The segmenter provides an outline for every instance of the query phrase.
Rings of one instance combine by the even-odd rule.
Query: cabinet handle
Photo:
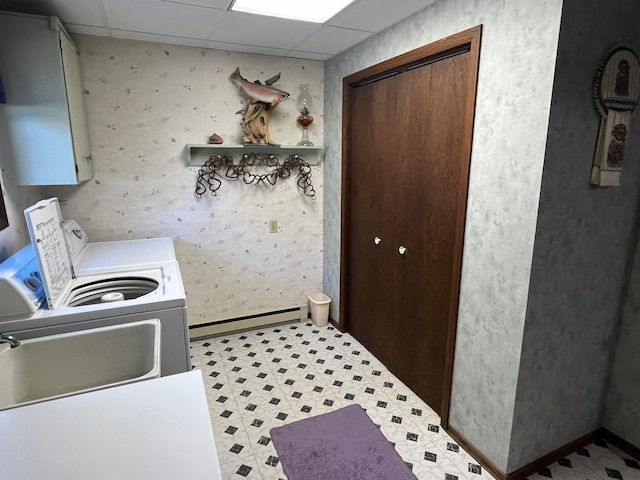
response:
[[[374,239],[374,242],[376,245],[380,244],[382,240],[377,235]]]
[[[406,247],[402,246],[401,245],[398,249],[398,251],[400,255],[404,255],[405,254],[407,250]]]
[[[88,163],[92,161],[92,157],[90,153],[89,155],[85,156],[85,159],[87,162]]]

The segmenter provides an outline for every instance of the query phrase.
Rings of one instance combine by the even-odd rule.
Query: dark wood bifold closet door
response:
[[[447,364],[447,333],[457,302],[464,213],[468,177],[469,155],[468,101],[476,92],[468,87],[472,56],[468,49],[447,54],[418,66],[351,85],[344,93],[348,95],[345,178],[344,193],[348,198],[343,232],[348,240],[343,267],[346,323],[349,331],[396,375],[435,410],[441,412]]]

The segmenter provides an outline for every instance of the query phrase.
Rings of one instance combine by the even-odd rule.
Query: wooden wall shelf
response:
[[[211,156],[220,155],[224,155],[232,157],[235,163],[241,159],[242,155],[250,153],[272,155],[282,161],[289,156],[297,154],[302,159],[312,166],[319,165],[323,159],[324,151],[323,147],[319,146],[283,146],[261,145],[232,145],[200,144],[187,144],[187,159],[189,166],[202,166]]]

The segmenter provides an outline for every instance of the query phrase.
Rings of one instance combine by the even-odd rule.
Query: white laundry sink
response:
[[[0,344],[0,410],[124,384],[160,376],[160,320],[155,319],[23,340],[15,349],[6,344]]]

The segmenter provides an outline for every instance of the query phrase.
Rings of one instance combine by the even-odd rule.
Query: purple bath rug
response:
[[[288,480],[418,480],[407,465],[360,405],[355,404],[334,411],[271,429],[271,437]]]

